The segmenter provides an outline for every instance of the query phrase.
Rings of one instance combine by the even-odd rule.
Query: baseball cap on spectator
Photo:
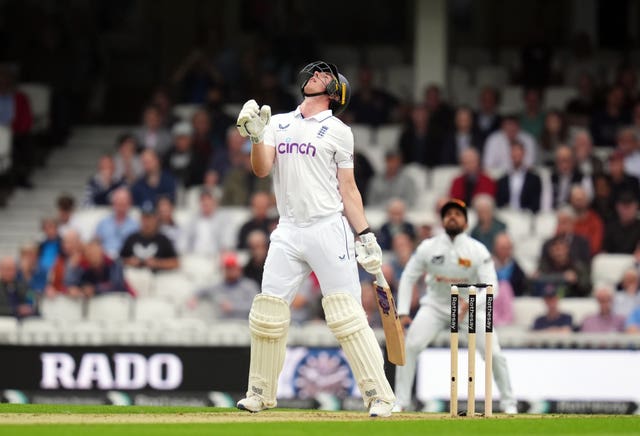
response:
[[[223,267],[228,268],[234,268],[239,266],[238,256],[234,253],[228,253],[223,255],[222,260]]]
[[[172,129],[172,133],[173,137],[182,136],[192,136],[193,132],[193,128],[190,122],[184,121],[182,121],[175,124]]]
[[[155,215],[156,213],[156,209],[155,205],[151,202],[147,201],[142,205],[141,210],[141,214],[144,215]]]

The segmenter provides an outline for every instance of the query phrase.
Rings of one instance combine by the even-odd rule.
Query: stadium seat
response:
[[[534,320],[539,316],[544,314],[546,310],[543,299],[539,297],[532,297],[523,296],[517,297],[513,300],[513,312],[514,318],[513,325],[524,330],[530,330],[533,325]]]
[[[375,174],[380,174],[384,173],[385,167],[385,153],[386,149],[383,147],[379,147],[374,144],[371,145],[358,147],[356,150],[366,158],[369,162],[374,170]]]
[[[359,150],[366,147],[371,147],[373,144],[373,129],[369,125],[363,124],[352,124],[351,128],[354,138],[354,143],[356,150]]]
[[[387,90],[400,99],[408,101],[412,101],[414,81],[414,71],[412,65],[392,65],[387,68]]]
[[[479,65],[475,71],[475,85],[478,87],[492,86],[497,88],[501,88],[507,85],[509,80],[509,74],[507,68],[501,65]]]
[[[87,305],[87,320],[92,321],[109,323],[125,322],[131,320],[131,312],[132,298],[129,294],[122,292],[115,292],[106,294],[98,295],[89,299]]]
[[[180,257],[180,271],[197,287],[213,283],[219,278],[220,274],[219,268],[217,268],[217,261],[214,257],[190,254],[185,254]]]
[[[0,174],[4,174],[6,172],[11,168],[12,164],[12,133],[11,129],[4,126],[0,126]]]
[[[153,289],[154,277],[153,272],[146,268],[124,267],[124,276],[127,283],[132,289],[136,296],[142,297],[151,295]]]
[[[225,239],[223,246],[230,249],[236,247],[239,232],[242,225],[251,218],[251,212],[249,208],[245,207],[220,207],[218,210],[225,224],[225,234],[224,232]]]
[[[501,89],[501,103],[499,109],[501,114],[507,114],[520,113],[524,108],[523,95],[523,91],[521,87],[517,86],[507,86]]]
[[[614,285],[621,280],[625,270],[634,265],[634,255],[626,254],[601,253],[594,256],[591,263],[591,275],[592,283],[596,286],[600,284],[605,284]]]
[[[478,65],[485,65],[490,63],[490,54],[487,48],[480,47],[456,47],[454,54],[455,63],[470,68],[472,68]]]
[[[527,276],[531,276],[538,268],[541,251],[544,240],[534,235],[527,236],[525,235],[520,235],[517,238],[513,237],[514,257],[516,259]]]
[[[111,211],[109,207],[95,207],[93,208],[85,208],[77,210],[74,214],[72,219],[74,228],[76,228],[80,234],[82,240],[86,242],[92,239],[96,233],[96,229],[100,221],[109,215]]]
[[[110,323],[108,329],[103,322],[93,321],[81,321],[81,322],[66,324],[59,328],[65,344],[82,345],[101,345],[113,342],[115,327],[123,325],[123,322],[114,322]]]
[[[561,311],[566,312],[572,315],[573,322],[574,326],[580,326],[584,320],[586,316],[597,314],[599,310],[598,302],[593,298],[586,297],[584,298],[566,298],[560,299],[559,306]]]
[[[543,100],[544,109],[549,110],[554,109],[563,111],[570,100],[575,97],[578,93],[576,88],[567,86],[548,87],[544,92],[544,102]]]
[[[450,189],[453,181],[457,176],[461,174],[461,170],[459,166],[453,165],[443,166],[434,167],[432,171],[430,171],[430,189],[436,193],[440,197],[449,195]]]
[[[183,121],[188,121],[190,122],[193,116],[197,110],[201,108],[201,106],[197,104],[175,104],[172,109],[172,114],[176,117]]]
[[[81,299],[72,298],[62,295],[51,298],[42,298],[40,301],[40,311],[42,318],[51,321],[60,321],[73,322],[82,320],[84,316],[84,303]]]
[[[398,148],[399,144],[400,137],[402,133],[403,126],[399,124],[386,124],[388,125],[383,125],[374,130],[373,134],[375,139],[375,143],[377,147],[382,147],[385,149],[391,149]]]
[[[421,193],[427,191],[427,186],[428,178],[427,171],[425,167],[419,164],[415,163],[410,163],[403,166],[403,172],[407,175],[413,180],[418,193]]]
[[[191,297],[193,296],[197,288],[194,282],[184,273],[180,271],[170,272],[157,273],[154,282],[152,295],[165,300],[171,302],[175,305],[181,305]]]
[[[546,212],[540,211],[535,216],[534,224],[535,234],[540,238],[544,240],[551,238],[556,233],[557,221],[556,213],[553,211]]]
[[[496,217],[500,220],[505,223],[507,227],[507,231],[514,241],[531,234],[532,230],[534,217],[530,211],[517,210],[507,207],[504,208],[496,209]]]
[[[22,83],[18,85],[18,89],[24,93],[28,97],[33,117],[33,123],[32,132],[37,133],[45,132],[49,128],[50,122],[51,92],[51,88],[47,85],[40,83]]]
[[[26,318],[21,321],[18,328],[18,337],[21,344],[33,344],[46,345],[56,343],[59,335],[59,324],[53,321],[34,317]]]
[[[365,207],[365,215],[370,226],[374,231],[378,231],[387,220],[387,214],[385,208],[375,207]]]
[[[465,103],[472,91],[471,76],[468,70],[464,67],[460,65],[450,65],[448,72],[448,91],[451,99],[454,103],[459,104]]]
[[[0,316],[0,344],[10,344],[15,343],[17,339],[18,323],[16,317],[6,316]]]
[[[176,318],[176,306],[165,299],[154,297],[143,297],[141,298],[137,298],[133,303],[133,320],[138,322],[143,321],[152,324],[157,324],[164,320]]]

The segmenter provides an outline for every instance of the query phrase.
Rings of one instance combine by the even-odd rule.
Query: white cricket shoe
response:
[[[394,403],[390,403],[379,399],[375,399],[371,404],[369,411],[369,415],[372,417],[390,417],[392,413],[392,410],[394,406]]]
[[[245,398],[238,401],[237,404],[237,408],[243,410],[250,411],[248,412],[256,413],[269,408],[265,405],[263,401],[259,396],[255,395],[250,395]]]
[[[405,411],[405,408],[401,405],[399,403],[395,403],[392,409],[392,413],[401,413]]]
[[[505,414],[512,415],[518,414],[517,406],[515,405],[510,405],[505,407],[504,412]]]

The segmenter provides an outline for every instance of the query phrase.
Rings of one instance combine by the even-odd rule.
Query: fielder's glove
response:
[[[382,251],[373,232],[369,232],[359,236],[359,240],[355,242],[356,259],[361,266],[370,274],[376,274],[381,270],[382,262]]]
[[[271,109],[269,105],[264,105],[260,108],[255,100],[251,99],[244,104],[239,114],[236,125],[240,133],[244,137],[249,137],[252,143],[261,143],[263,139],[265,127],[269,122],[271,117]]]

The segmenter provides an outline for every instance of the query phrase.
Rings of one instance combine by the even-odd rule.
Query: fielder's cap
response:
[[[239,263],[237,255],[234,253],[227,253],[223,255],[222,260],[223,267],[228,268],[238,267]]]
[[[182,121],[175,124],[172,129],[172,134],[174,137],[181,136],[192,136],[193,132],[193,128],[190,122],[184,121]]]
[[[468,218],[467,211],[467,207],[465,202],[459,199],[454,198],[446,202],[442,207],[440,211],[441,218],[443,218],[448,210],[452,208],[456,208],[460,210],[464,215],[466,221]]]

